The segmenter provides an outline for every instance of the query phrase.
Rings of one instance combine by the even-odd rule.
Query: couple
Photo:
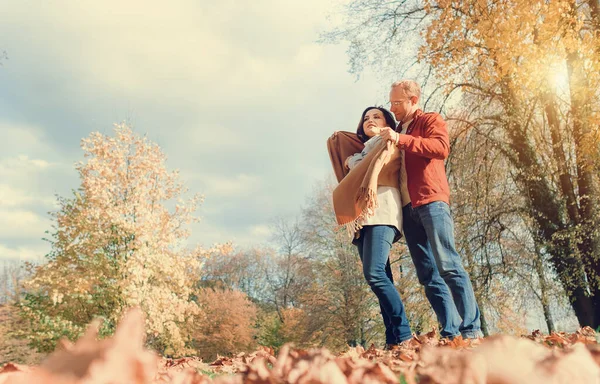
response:
[[[421,94],[420,86],[414,81],[404,80],[392,84],[389,98],[391,110],[398,122],[397,127],[390,112],[381,107],[369,107],[363,113],[356,133],[336,132],[328,141],[328,150],[339,184],[333,192],[334,208],[338,223],[346,225],[354,235],[353,243],[358,247],[365,278],[378,299],[386,331],[386,349],[412,339],[412,334],[400,296],[394,285],[389,260],[389,253],[394,242],[398,241],[403,232],[420,282],[442,328],[441,337],[453,338],[461,334],[463,338],[477,338],[481,336],[479,311],[469,277],[455,248],[453,221],[449,207],[449,189],[444,163],[449,153],[449,140],[446,124],[438,113],[425,113],[417,107]]]

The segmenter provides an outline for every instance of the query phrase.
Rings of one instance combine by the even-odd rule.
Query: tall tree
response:
[[[206,360],[210,361],[220,355],[233,354],[253,350],[256,344],[254,337],[257,311],[255,304],[251,302],[245,294],[239,291],[224,289],[201,288],[197,292],[197,300],[202,310],[202,317],[197,318],[192,327],[193,344],[196,350],[196,354]]]
[[[208,252],[198,248],[189,250],[182,244],[189,234],[186,225],[198,219],[192,215],[201,199],[198,195],[184,200],[186,190],[179,180],[177,172],[168,172],[162,150],[147,138],[140,136],[124,125],[118,125],[113,136],[93,133],[81,142],[85,160],[76,165],[82,184],[69,198],[58,197],[59,210],[52,214],[55,221],[53,237],[49,240],[53,249],[47,256],[47,263],[32,269],[32,276],[27,282],[28,293],[23,304],[23,315],[30,320],[30,335],[40,349],[51,350],[61,336],[76,338],[94,317],[104,317],[103,334],[111,334],[125,307],[140,306],[145,313],[149,344],[165,353],[180,354],[186,350],[186,320],[199,310],[190,298],[193,280],[189,276],[197,274],[197,259]]]
[[[461,107],[468,110],[468,121],[473,131],[495,142],[500,148],[535,228],[535,239],[542,254],[547,255],[569,297],[580,325],[600,326],[600,236],[597,225],[600,193],[598,185],[600,96],[600,37],[597,1],[545,0],[454,1],[448,0],[402,1],[363,0],[352,2],[348,10],[348,24],[328,35],[331,39],[351,41],[351,53],[360,53],[354,60],[360,63],[376,63],[381,67],[406,68],[413,64],[402,60],[418,47],[419,66],[425,76],[434,75],[440,85],[432,93],[442,90],[448,96],[437,99],[441,103],[460,99]]]

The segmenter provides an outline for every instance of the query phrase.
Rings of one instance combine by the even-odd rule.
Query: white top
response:
[[[402,233],[402,209],[400,193],[398,188],[387,186],[377,186],[377,195],[378,207],[374,209],[374,215],[365,220],[360,223],[362,225],[388,225],[396,227]],[[365,147],[362,151],[351,156],[348,160],[348,168],[353,169],[382,138],[379,136],[374,136],[365,143]]]

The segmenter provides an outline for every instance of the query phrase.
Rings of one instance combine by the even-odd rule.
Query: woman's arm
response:
[[[362,152],[360,152],[355,154],[348,157],[345,162],[346,168],[347,168],[351,170],[364,158],[364,156]]]
[[[364,159],[367,155],[376,145],[381,139],[379,136],[374,136],[365,142],[365,148],[360,152],[350,156],[347,158],[345,164],[348,169],[353,169],[360,161]]]

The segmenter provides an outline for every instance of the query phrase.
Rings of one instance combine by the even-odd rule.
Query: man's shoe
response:
[[[474,347],[480,345],[484,339],[483,337],[475,337],[477,338],[472,338],[466,339],[469,341],[470,345],[470,346]]]
[[[404,350],[411,349],[409,350],[414,350],[420,348],[422,344],[415,336],[414,336],[409,339],[403,341],[399,343],[393,344],[386,344],[384,350],[389,351]]]

